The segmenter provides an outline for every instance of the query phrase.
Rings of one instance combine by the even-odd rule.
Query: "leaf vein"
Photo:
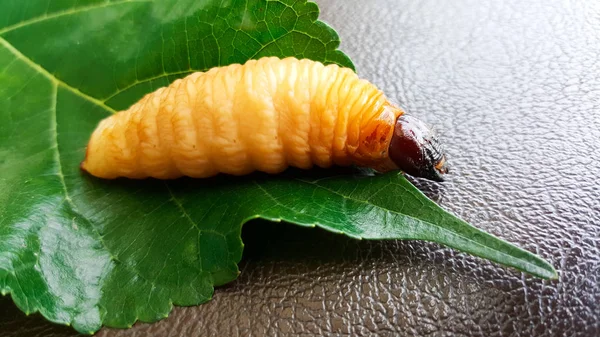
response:
[[[83,7],[56,12],[52,14],[48,15],[47,12],[43,15],[23,21],[13,25],[0,29],[0,35],[4,34],[11,31],[31,25],[37,23],[57,18],[94,10],[127,3],[134,3],[153,2],[153,0],[122,0],[124,1],[109,3],[104,3],[100,5],[91,5]]]
[[[184,217],[200,232],[211,233],[224,237],[226,236],[222,233],[212,230],[205,229],[201,229],[198,224],[194,221],[178,199],[177,199],[172,191],[166,182],[164,184],[170,195],[170,201],[175,204]]]
[[[40,65],[36,63],[32,60],[23,54],[7,41],[4,38],[0,37],[0,45],[4,46],[8,50],[15,55],[15,57],[21,60],[37,71],[41,74],[46,77],[52,82],[65,88],[84,99],[112,113],[116,112],[115,110],[106,105],[101,101],[80,91],[80,90],[60,80]]]

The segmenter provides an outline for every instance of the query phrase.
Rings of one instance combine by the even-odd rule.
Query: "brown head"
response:
[[[390,142],[388,153],[391,160],[397,165],[399,169],[412,176],[425,178],[435,181],[443,181],[443,175],[449,172],[444,151],[432,129],[426,124],[420,120],[411,116],[402,115],[397,118],[393,135]]]

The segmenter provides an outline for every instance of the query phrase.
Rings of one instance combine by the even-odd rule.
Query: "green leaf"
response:
[[[174,181],[102,181],[81,173],[79,168],[89,136],[100,119],[137,101],[142,95],[192,72],[269,55],[302,57],[353,67],[348,57],[336,49],[340,42],[334,30],[318,20],[318,8],[314,3],[292,0],[177,0],[66,1],[32,0],[1,2],[0,13],[0,290],[11,297],[25,313],[39,312],[54,323],[71,324],[79,331],[91,333],[104,325],[127,328],[137,320],[152,322],[167,316],[174,305],[194,305],[210,300],[214,287],[236,279],[242,252],[241,225],[251,219],[260,218],[322,228],[362,239],[418,239],[438,242],[546,278],[557,277],[553,267],[538,257],[480,231],[442,210],[397,173],[382,175],[345,170],[290,171],[277,177],[257,174],[242,178],[221,177],[205,180],[182,179]]]

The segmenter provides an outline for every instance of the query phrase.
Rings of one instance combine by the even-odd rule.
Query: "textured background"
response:
[[[559,281],[542,281],[433,244],[422,242],[377,242],[355,241],[316,229],[305,229],[283,224],[249,223],[244,230],[246,249],[238,282],[217,289],[213,301],[200,307],[176,308],[168,319],[155,324],[139,324],[129,330],[103,329],[98,336],[207,336],[319,335],[542,336],[600,336],[600,138],[600,1],[505,1],[321,0],[322,18],[337,29],[344,41],[342,47],[353,59],[361,76],[371,80],[410,112],[434,125],[445,143],[452,166],[452,176],[443,184],[414,181],[434,200],[471,223],[551,260],[560,273]],[[73,336],[73,329],[47,323],[38,315],[26,317],[6,298],[0,298],[0,336]]]

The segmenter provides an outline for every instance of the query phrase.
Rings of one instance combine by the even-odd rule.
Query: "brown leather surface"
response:
[[[447,336],[600,336],[600,59],[600,3],[596,1],[505,1],[321,0],[322,17],[336,28],[344,40],[342,48],[352,57],[360,73],[415,115],[436,126],[450,154],[453,175],[443,184],[415,181],[433,199],[471,223],[551,260],[560,273],[559,281],[542,281],[430,243],[356,241],[315,229],[301,229],[287,224],[251,223],[243,230],[246,247],[239,280],[216,290],[213,301],[200,307],[176,308],[168,319],[154,324],[138,324],[129,330],[103,329],[99,337],[166,336],[360,335]],[[0,336],[72,336],[74,330],[45,322],[40,316],[24,317],[6,297],[0,300]]]

